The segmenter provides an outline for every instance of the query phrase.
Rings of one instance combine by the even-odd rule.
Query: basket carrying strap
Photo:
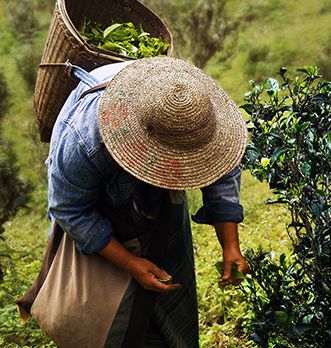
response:
[[[102,83],[92,75],[88,72],[82,68],[76,65],[71,64],[70,62],[65,62],[66,66],[68,67],[70,72],[72,76],[74,76],[80,80],[85,84],[90,87],[89,89],[82,93],[79,99],[79,100],[85,97],[87,94],[102,90],[103,89],[107,86],[108,82],[104,82]]]
[[[79,100],[80,100],[86,96],[88,94],[105,89],[109,82],[110,81],[105,81],[107,82],[104,82],[93,87],[85,91],[80,95]]]
[[[94,87],[96,85],[100,83],[101,82],[88,72],[79,66],[71,64],[70,62],[67,62],[65,63],[69,70],[72,76],[74,76],[83,82],[90,87]]]
[[[85,91],[80,95],[79,100],[83,98],[88,94],[99,91],[106,88],[106,87],[109,82],[110,81],[102,82],[102,83],[92,75],[88,72],[82,68],[76,65],[74,65],[67,61],[65,64],[68,67],[71,74],[83,82],[91,88]]]

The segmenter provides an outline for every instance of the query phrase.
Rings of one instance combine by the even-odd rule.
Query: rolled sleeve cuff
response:
[[[67,232],[69,236],[75,241],[75,245],[78,251],[82,252],[84,254],[91,254],[99,252],[101,250],[108,244],[112,237],[113,231],[113,227],[110,221],[106,220],[107,219],[103,219],[96,223],[93,227],[93,231],[90,230],[90,233],[83,238],[77,238],[69,232]],[[78,230],[75,234],[77,235]]]
[[[208,203],[201,207],[196,214],[192,216],[192,220],[196,223],[201,224],[205,224],[214,225],[220,222],[232,222],[239,223],[243,221],[244,215],[242,204],[225,201],[220,201],[216,203]]]

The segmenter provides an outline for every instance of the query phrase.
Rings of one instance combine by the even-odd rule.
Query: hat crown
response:
[[[152,185],[173,190],[191,189],[206,186],[232,170],[239,163],[245,148],[247,132],[244,119],[238,107],[216,82],[199,69],[179,59],[160,57],[139,59],[123,68],[109,83],[100,101],[98,124],[102,138],[107,149],[117,163],[137,178]]]
[[[171,147],[178,148],[194,148],[202,145],[209,141],[215,130],[215,115],[213,111],[213,106],[209,96],[200,85],[198,81],[187,77],[180,79],[174,75],[173,83],[166,86],[162,86],[151,91],[148,102],[142,104],[145,110],[141,110],[142,120],[142,124],[149,136],[154,137],[160,142]]]

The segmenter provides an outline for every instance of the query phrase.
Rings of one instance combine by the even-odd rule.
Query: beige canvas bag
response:
[[[97,254],[91,255],[85,255],[77,251],[73,242],[64,232],[54,256],[52,254],[52,244],[57,242],[51,239],[44,263],[51,263],[46,276],[41,273],[36,281],[25,295],[17,302],[22,319],[26,319],[30,314],[55,343],[62,348],[94,348],[103,347],[121,301],[129,285],[131,278],[129,274]],[[138,239],[133,239],[123,244],[127,249],[136,254],[140,255],[140,248]],[[40,278],[45,278],[42,283]]]

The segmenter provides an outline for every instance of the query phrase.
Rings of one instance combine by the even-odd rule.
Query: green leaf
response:
[[[220,261],[218,261],[215,265],[216,268],[218,272],[222,275],[224,272],[224,263]]]
[[[118,23],[116,23],[106,28],[103,33],[103,37],[106,38],[110,33],[123,25],[124,24]]]
[[[265,157],[262,157],[260,163],[261,161],[261,165],[264,169],[265,168],[269,165],[270,161],[270,159]]]
[[[235,279],[243,279],[245,278],[244,274],[236,269],[238,268],[237,264],[233,263],[232,264],[231,268],[232,276]],[[218,261],[215,265],[216,268],[220,275],[222,276],[224,272],[224,262],[220,261]]]
[[[302,320],[302,323],[307,324],[309,324],[314,317],[314,315],[312,314],[308,314],[310,315],[306,315]]]
[[[252,121],[246,123],[246,128],[249,130],[257,128],[256,127]]]
[[[277,80],[273,78],[268,78],[266,81],[266,86],[268,87],[268,91],[273,91],[275,93],[279,91],[280,89],[279,84]]]
[[[319,72],[319,68],[316,66],[303,66],[305,67],[297,68],[296,71],[305,73],[306,74],[311,77],[313,77],[317,76]]]
[[[115,52],[119,52],[123,50],[124,49],[123,46],[117,43],[113,43],[108,41],[99,47],[101,47],[101,48],[111,51]]]
[[[278,160],[280,156],[287,152],[291,150],[292,149],[285,147],[287,148],[281,148],[275,151],[272,155],[270,160],[270,164],[271,166]]]
[[[283,136],[282,138],[281,134],[273,132],[268,132],[263,135],[268,136],[268,138],[274,138],[278,139],[283,140]]]
[[[300,163],[300,169],[303,173],[305,177],[309,178],[309,177],[311,173],[311,164],[308,162],[302,162],[304,163]]]
[[[142,27],[136,28],[132,22],[122,23],[113,23],[105,29],[103,30],[102,25],[94,21],[84,20],[80,33],[84,40],[91,44],[101,48],[127,56],[138,58],[157,56],[165,54],[169,46],[166,42],[164,42],[159,38],[150,37],[150,34],[144,31]]]
[[[288,315],[285,311],[276,311],[274,312],[276,323],[280,326],[286,328],[288,327],[290,323],[290,319]]]
[[[171,284],[172,283],[172,279],[171,278],[169,279],[165,279],[157,278],[158,281],[165,284]]]
[[[249,164],[255,166],[258,161],[259,164],[259,160],[260,154],[258,150],[250,148],[251,149],[246,149],[246,151],[245,155],[247,158]]]
[[[281,254],[279,260],[281,265],[285,265],[286,255],[285,254]]]
[[[331,144],[331,129],[328,133],[328,140]]]
[[[139,38],[145,37],[149,37],[150,35],[150,33],[146,32],[142,32],[139,36]]]
[[[292,111],[293,107],[292,109],[292,106],[288,105],[284,105],[286,106],[282,106],[280,109],[279,107],[279,111],[283,112],[288,111]]]
[[[95,36],[96,37],[102,37],[102,35],[98,29],[94,28],[92,28],[92,32]]]
[[[252,115],[252,104],[244,104],[239,107],[245,110],[247,114]]]

